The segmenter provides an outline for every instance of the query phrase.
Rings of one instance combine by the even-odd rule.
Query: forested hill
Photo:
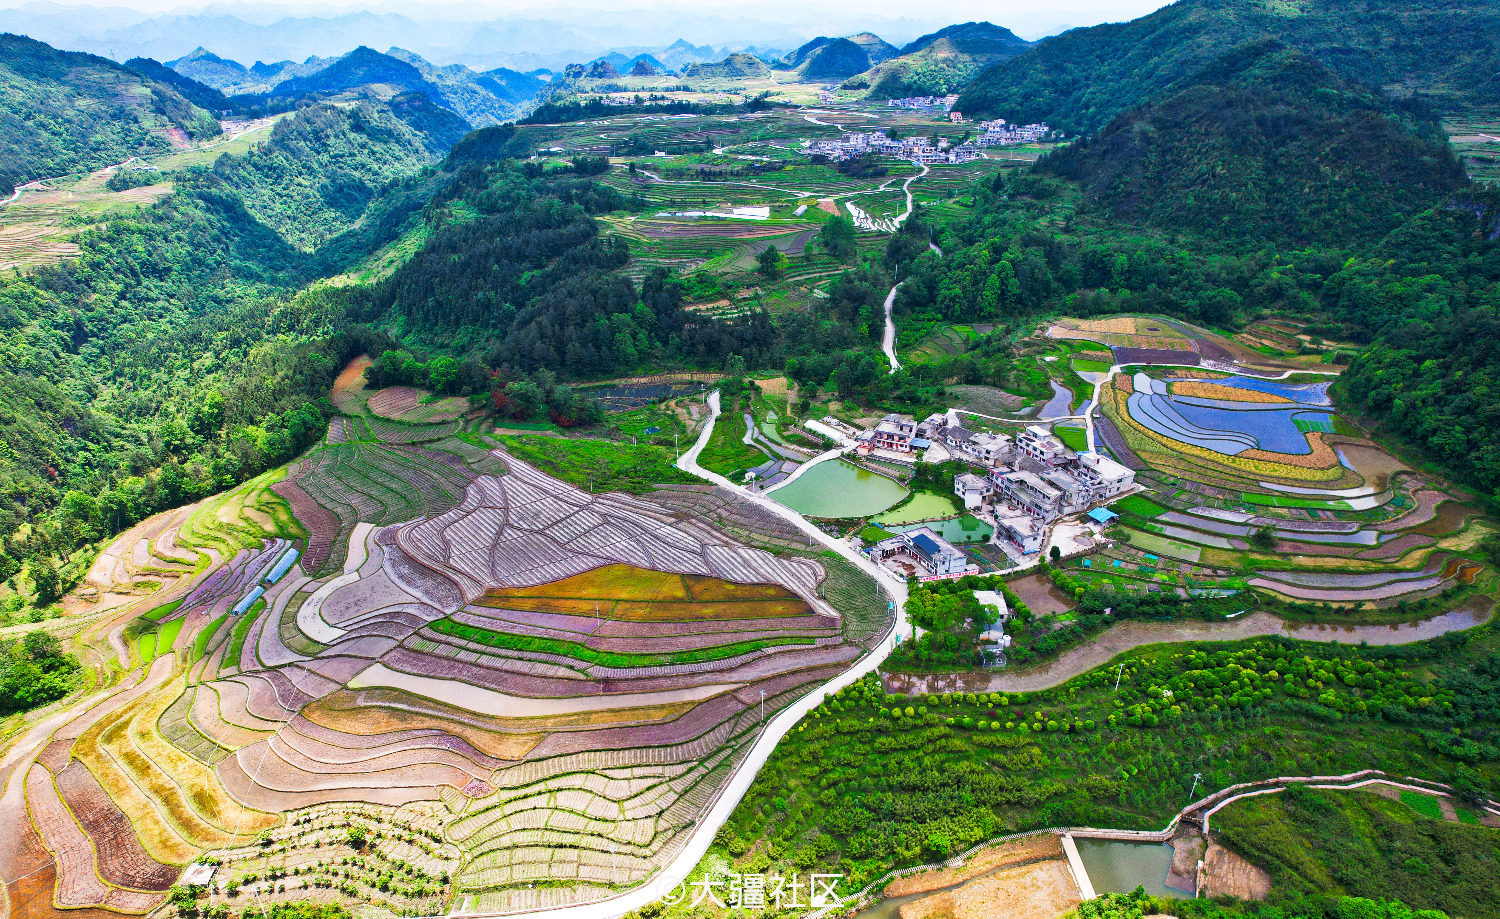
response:
[[[1378,240],[1408,217],[1466,186],[1464,172],[1435,120],[1418,105],[1399,109],[1387,100],[1340,77],[1304,53],[1269,41],[1236,48],[1164,96],[1119,116],[1095,136],[1064,148],[1047,159],[1045,167],[1082,185],[1087,208],[1120,220],[1210,235],[1227,242],[1337,245]]]
[[[137,155],[170,151],[175,133],[185,140],[211,137],[221,133],[215,116],[190,102],[174,87],[92,54],[61,51],[23,36],[0,34],[0,192],[8,196],[15,185],[40,179],[96,169]]]
[[[223,155],[212,168],[174,174],[175,192],[155,206],[112,219],[78,237],[79,256],[54,267],[0,277],[0,538],[0,578],[10,577],[26,559],[45,582],[74,548],[161,509],[213,493],[295,456],[326,429],[321,402],[333,375],[354,350],[373,346],[334,333],[342,326],[341,292],[307,284],[390,240],[449,178],[430,169],[454,134],[456,118],[419,96],[396,105],[311,106],[282,121],[266,143],[246,155]],[[302,248],[345,228],[328,256]],[[43,523],[22,543],[13,535],[27,522]]]
[[[1347,78],[1400,95],[1419,93],[1442,112],[1500,102],[1500,48],[1493,37],[1500,33],[1500,5],[1488,0],[1392,0],[1368,4],[1334,0],[1182,0],[1135,21],[1073,30],[1041,42],[1023,54],[985,70],[963,92],[957,106],[968,116],[1001,116],[1016,122],[1045,121],[1068,132],[1087,133],[1100,129],[1118,113],[1138,105],[1182,78],[1189,77],[1237,44],[1273,38],[1310,55]]]
[[[508,377],[545,370],[573,379],[624,373],[648,361],[652,366],[689,360],[716,363],[727,353],[737,353],[757,364],[769,357],[776,337],[763,313],[733,324],[707,320],[684,309],[681,288],[658,268],[638,286],[621,271],[630,257],[623,240],[601,240],[593,215],[642,204],[586,177],[587,168],[547,172],[506,159],[482,165],[473,155],[480,147],[496,148],[473,140],[456,149],[451,163],[459,168],[458,177],[427,209],[436,223],[423,247],[383,282],[366,292],[359,310],[366,319],[408,331],[410,341],[440,347],[460,341]],[[487,133],[505,135],[503,127]]]
[[[872,98],[893,98],[912,95],[943,94],[958,91],[986,67],[1023,53],[1031,44],[1006,29],[988,22],[970,22],[953,25],[920,37],[901,48],[899,54],[879,62],[867,72],[851,78],[843,84],[846,89],[868,89]]]
[[[380,189],[388,182],[436,161],[467,131],[467,125],[456,115],[436,105],[418,92],[395,97],[389,106],[365,102],[350,107],[314,106],[276,124],[269,142],[239,157],[226,157],[216,162],[213,173],[223,186],[236,192],[246,210],[292,245],[307,252],[351,227],[362,217]]]

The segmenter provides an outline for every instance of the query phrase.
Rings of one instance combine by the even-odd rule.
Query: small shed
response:
[[[1087,516],[1095,522],[1101,525],[1108,525],[1117,519],[1120,516],[1107,508],[1099,507],[1088,511]]]

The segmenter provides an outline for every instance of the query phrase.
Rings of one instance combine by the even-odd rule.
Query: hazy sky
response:
[[[693,9],[719,17],[736,15],[765,22],[784,18],[788,26],[801,28],[806,23],[826,21],[831,32],[842,22],[869,22],[952,23],[982,18],[1003,25],[1030,39],[1066,27],[1132,19],[1165,5],[1159,0],[1005,0],[943,0],[937,3],[913,3],[908,0],[804,0],[790,7],[744,0],[586,0],[579,2],[534,0],[415,2],[408,0],[373,0],[294,3],[196,3],[179,0],[97,0],[85,3],[27,0],[0,0],[0,9],[41,8],[55,13],[59,7],[80,6],[159,13],[215,11],[252,21],[268,22],[284,16],[315,16],[360,10],[468,20],[519,18],[575,18],[562,12],[578,13],[588,9],[657,11],[691,22]]]

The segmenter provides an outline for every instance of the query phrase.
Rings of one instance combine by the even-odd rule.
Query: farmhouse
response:
[[[1049,427],[1039,425],[1029,425],[1016,437],[1015,444],[1017,451],[1021,454],[1047,466],[1056,466],[1066,464],[1073,454],[1060,439],[1053,434]]]
[[[876,427],[861,434],[859,439],[871,449],[880,449],[906,453],[913,449],[913,441],[916,436],[916,422],[912,417],[895,414],[887,414]]]
[[[1000,495],[1005,502],[1044,522],[1049,522],[1060,515],[1064,494],[1055,486],[1032,472],[1022,471],[997,471],[991,477]]]
[[[1034,554],[1040,551],[1044,542],[1045,532],[1034,518],[1026,514],[1003,514],[997,513],[995,517],[996,529],[995,533],[996,541],[1002,538],[1007,539],[1025,554]]]
[[[954,482],[954,493],[963,500],[965,507],[970,510],[979,508],[982,504],[984,498],[993,493],[993,485],[986,477],[971,473],[963,473],[956,476]]]

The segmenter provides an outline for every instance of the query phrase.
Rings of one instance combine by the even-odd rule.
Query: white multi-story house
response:
[[[1034,554],[1040,551],[1045,539],[1045,530],[1034,518],[1026,514],[996,514],[996,539],[1004,538],[1013,543],[1025,554]]]
[[[1090,504],[1109,500],[1133,488],[1135,483],[1134,471],[1107,457],[1095,452],[1078,453],[1078,477],[1090,487]]]
[[[1022,511],[1047,523],[1060,515],[1063,498],[1063,494],[1057,487],[1032,472],[997,470],[990,475],[1001,499]]]
[[[971,473],[962,473],[954,477],[954,494],[962,499],[966,508],[972,510],[981,507],[984,499],[993,493],[994,485],[987,477]]]
[[[1066,464],[1075,454],[1047,427],[1039,425],[1030,425],[1017,435],[1015,445],[1017,452],[1047,466],[1057,466]]]

